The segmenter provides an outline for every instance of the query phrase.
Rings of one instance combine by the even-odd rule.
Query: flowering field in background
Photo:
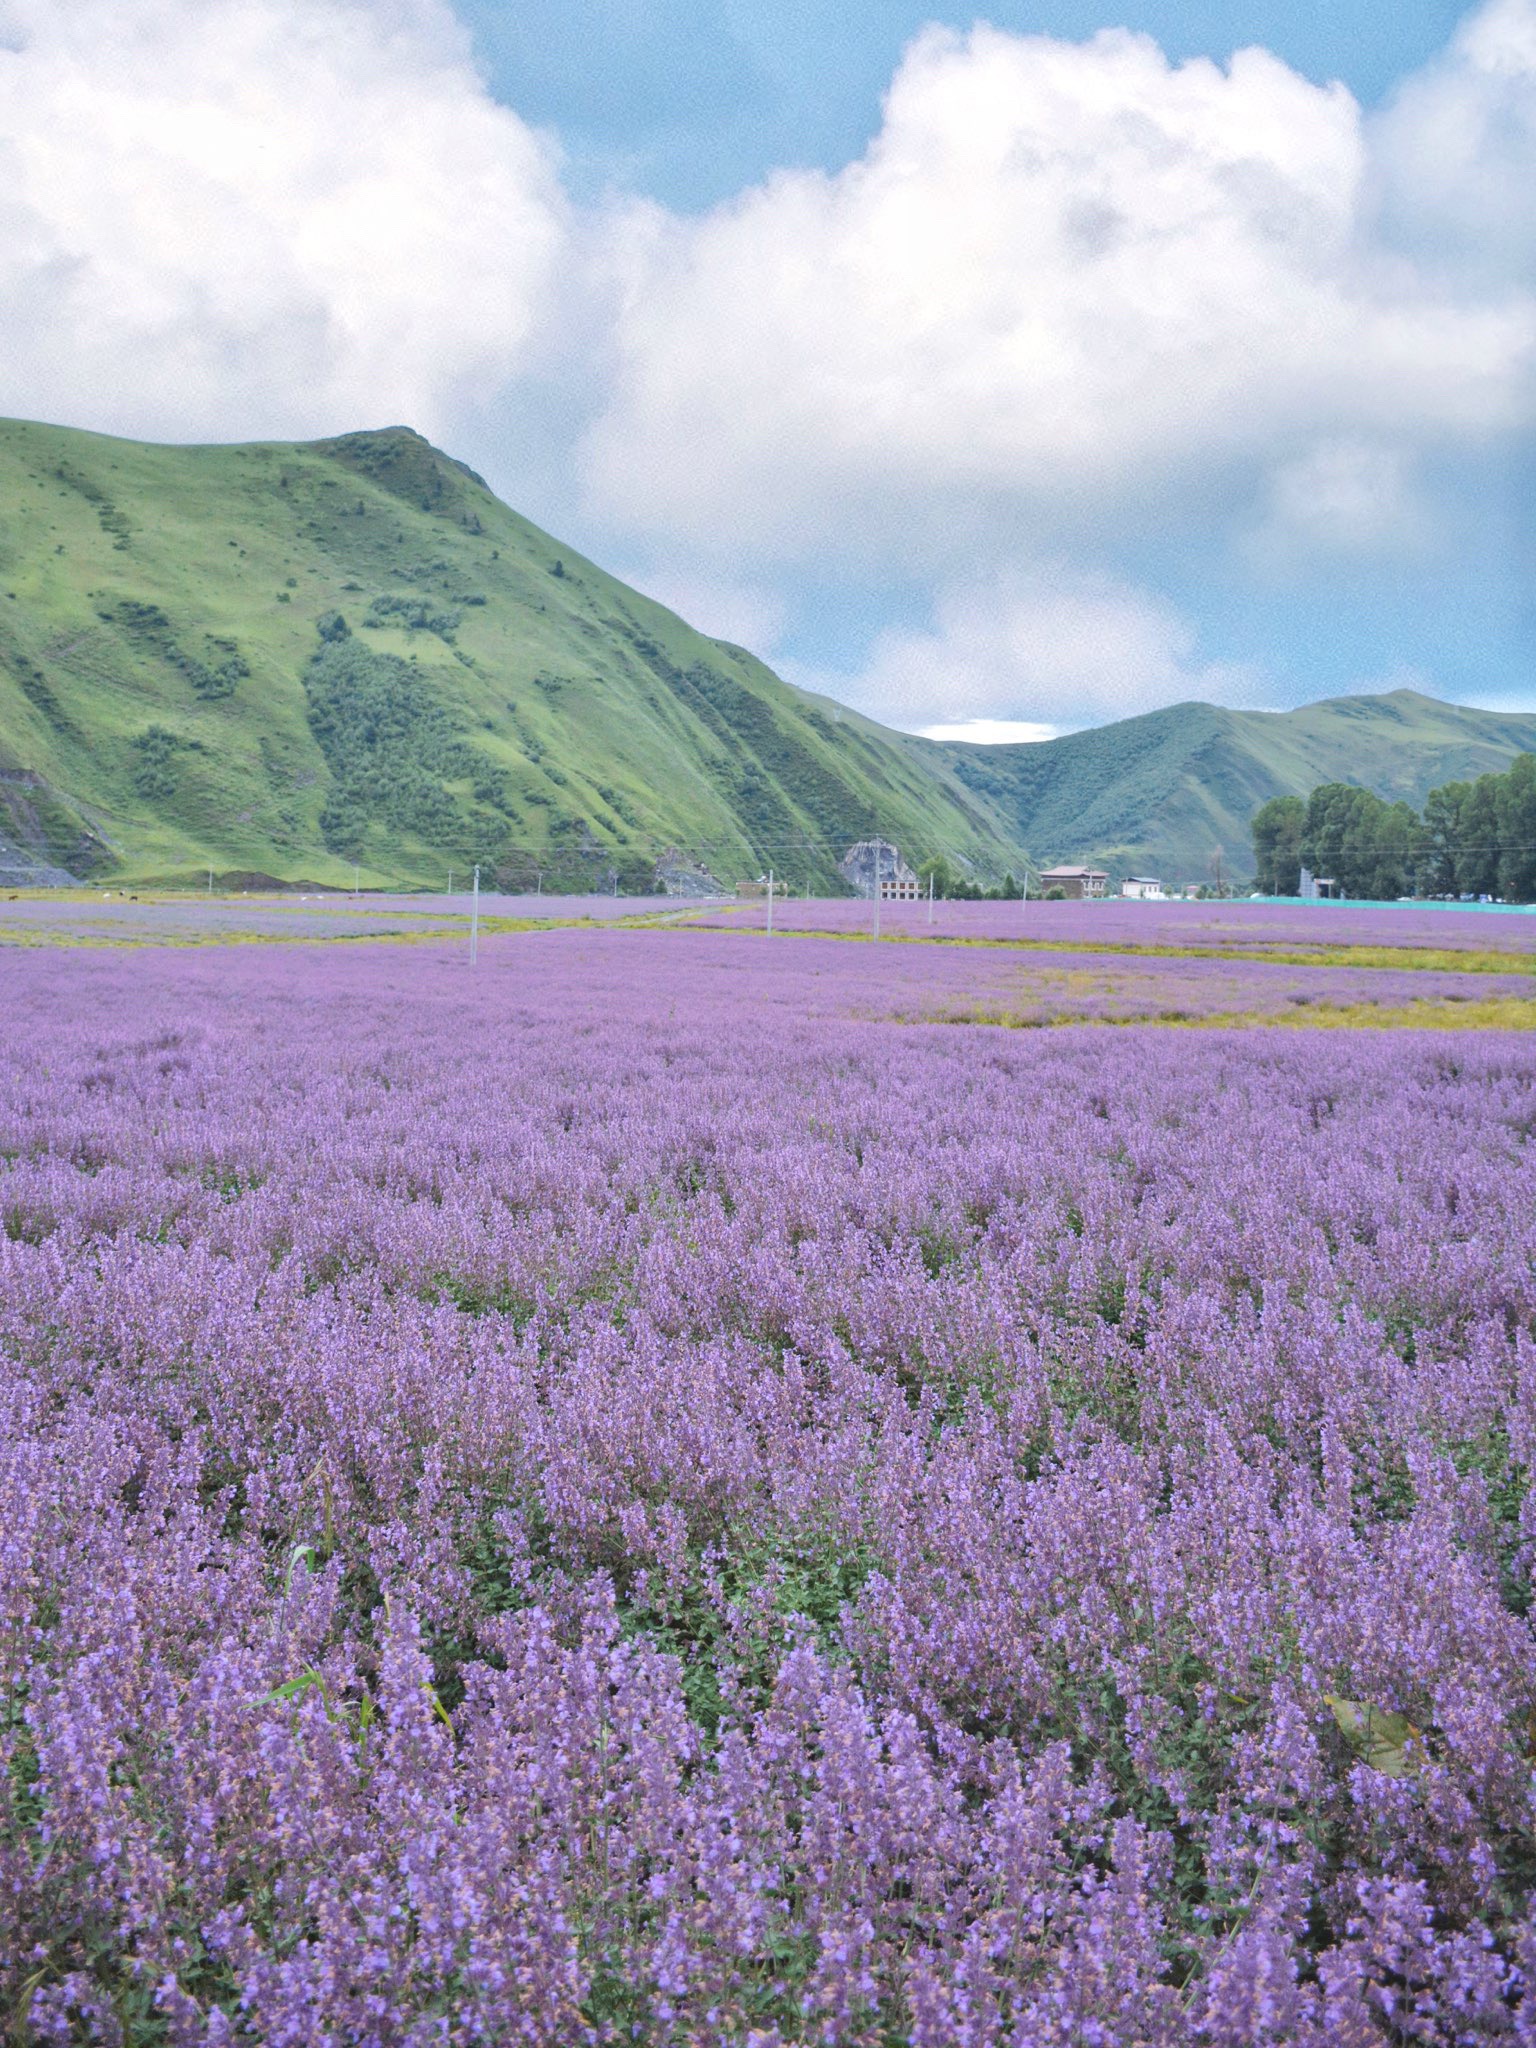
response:
[[[239,940],[294,941],[360,937],[438,936],[466,929],[472,911],[469,893],[350,896],[338,891],[246,894],[144,893],[116,890],[38,891],[0,898],[0,945],[58,942],[109,945],[199,944]],[[488,928],[503,920],[530,921],[610,920],[652,914],[666,905],[656,898],[501,896],[483,892],[478,912]]]
[[[1536,2041],[1535,1797],[1536,1043],[1527,1033],[960,1028],[916,1019],[994,1000],[1059,964],[979,949],[589,928],[486,939],[473,971],[457,947],[373,945],[8,952],[0,1109],[0,2019],[15,2040],[198,2043],[817,2043],[944,2048],[1212,2048]],[[1215,1015],[1327,976],[1420,994],[1435,974],[1070,955],[1060,974],[1143,975]]]
[[[501,956],[504,987],[516,1000],[575,1014],[592,1005],[672,1009],[701,992],[714,1003],[803,1015],[1028,1026],[1068,1022],[1314,1022],[1336,1011],[1354,1022],[1377,1011],[1388,1021],[1536,1024],[1536,990],[1518,955],[1502,956],[1504,972],[1456,973],[1444,948],[1427,957],[1391,954],[1391,966],[1293,964],[1255,954],[1092,952],[1066,934],[1059,950],[992,943],[850,943],[847,934],[765,935],[760,928],[694,928],[691,911],[633,913],[593,930],[590,901],[577,914],[577,927],[559,921],[518,934]],[[441,921],[404,926],[411,948],[390,945],[403,929],[379,908],[281,911],[216,901],[207,923],[196,927],[157,920],[181,916],[180,905],[146,907],[142,921],[99,945],[65,922],[48,927],[39,950],[66,949],[73,981],[92,954],[193,945],[220,962],[206,972],[184,956],[175,970],[189,986],[232,987],[229,950],[296,940],[335,953],[337,941],[365,941],[392,956],[376,973],[413,987],[430,985],[439,957],[451,976],[467,955],[467,919],[453,919],[450,946]],[[504,900],[481,921],[486,944],[524,920]],[[27,985],[18,950],[7,959],[6,974],[18,992]]]
[[[1528,975],[1536,969],[1536,913],[1479,911],[1418,905],[1395,907],[1229,903],[1045,903],[938,902],[933,905],[883,904],[879,936],[894,943],[1204,959],[1214,954],[1281,964]],[[110,947],[383,939],[451,939],[468,934],[470,895],[292,894],[137,894],[120,891],[37,892],[0,897],[0,948],[57,944]],[[767,903],[641,897],[483,894],[478,899],[481,928],[485,933],[572,924],[669,926],[765,934]],[[774,932],[865,941],[873,936],[873,905],[856,899],[790,899],[774,903]]]
[[[1311,905],[1237,902],[1154,903],[1108,900],[1099,902],[936,902],[930,925],[927,903],[883,903],[880,924],[884,935],[1075,945],[1289,951],[1351,947],[1536,953],[1536,911],[1439,907],[1422,904],[1365,907],[1324,902]],[[777,929],[865,933],[873,926],[873,904],[855,899],[790,899],[776,902],[774,914]],[[691,913],[698,922],[761,926],[765,904],[696,906]]]

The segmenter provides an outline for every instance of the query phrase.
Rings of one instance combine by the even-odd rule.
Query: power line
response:
[[[777,864],[785,854],[827,858],[836,864],[856,845],[876,838],[891,846],[899,844],[891,833],[870,831],[859,840],[804,835],[794,838],[744,840],[658,841],[645,849],[606,845],[588,847],[497,842],[496,863],[503,866],[519,858],[542,866],[546,871],[564,864],[601,863],[611,867],[630,859],[655,863],[669,855],[706,864],[710,858],[740,859],[744,843],[747,859],[760,865]],[[967,870],[1017,867],[1038,875],[1040,863],[1020,849],[989,863],[979,863],[973,854],[951,844],[929,844],[907,858],[918,863],[939,859],[955,863]]]

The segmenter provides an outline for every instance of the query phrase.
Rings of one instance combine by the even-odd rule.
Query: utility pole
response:
[[[478,952],[478,915],[480,868],[476,865],[473,871],[472,911],[470,938],[470,965],[476,964]]]
[[[211,898],[213,891],[213,882],[214,870],[211,864],[208,870],[208,893]]]
[[[880,936],[881,876],[882,853],[880,840],[877,834],[875,841],[874,908],[873,910],[873,938],[878,941]]]
[[[773,929],[774,873],[771,867],[768,874],[768,889],[767,912],[766,934],[771,937]]]
[[[934,889],[935,879],[934,874],[931,870],[928,897],[928,916],[927,921],[930,927],[935,922],[934,904]]]
[[[450,898],[452,893],[453,870],[451,866],[448,869],[447,893]]]

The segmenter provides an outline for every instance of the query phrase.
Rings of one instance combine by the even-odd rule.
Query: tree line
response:
[[[1473,781],[1452,781],[1429,792],[1421,814],[1405,801],[1389,802],[1370,790],[1336,782],[1318,786],[1307,799],[1285,795],[1266,802],[1251,822],[1259,892],[1283,896],[1300,894],[1300,869],[1332,879],[1337,894],[1362,899],[1496,897],[1512,902],[1536,902],[1536,753],[1519,754],[1507,772],[1486,774]]]
[[[1024,893],[1023,887],[1010,870],[1006,871],[1000,883],[992,886],[977,881],[959,872],[943,855],[921,861],[915,871],[921,886],[926,893],[931,880],[934,897],[943,900],[1000,901],[1017,900]]]

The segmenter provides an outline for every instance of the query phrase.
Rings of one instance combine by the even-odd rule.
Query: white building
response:
[[[1160,879],[1141,876],[1126,877],[1122,884],[1121,892],[1123,899],[1134,900],[1162,901],[1167,899]]]

